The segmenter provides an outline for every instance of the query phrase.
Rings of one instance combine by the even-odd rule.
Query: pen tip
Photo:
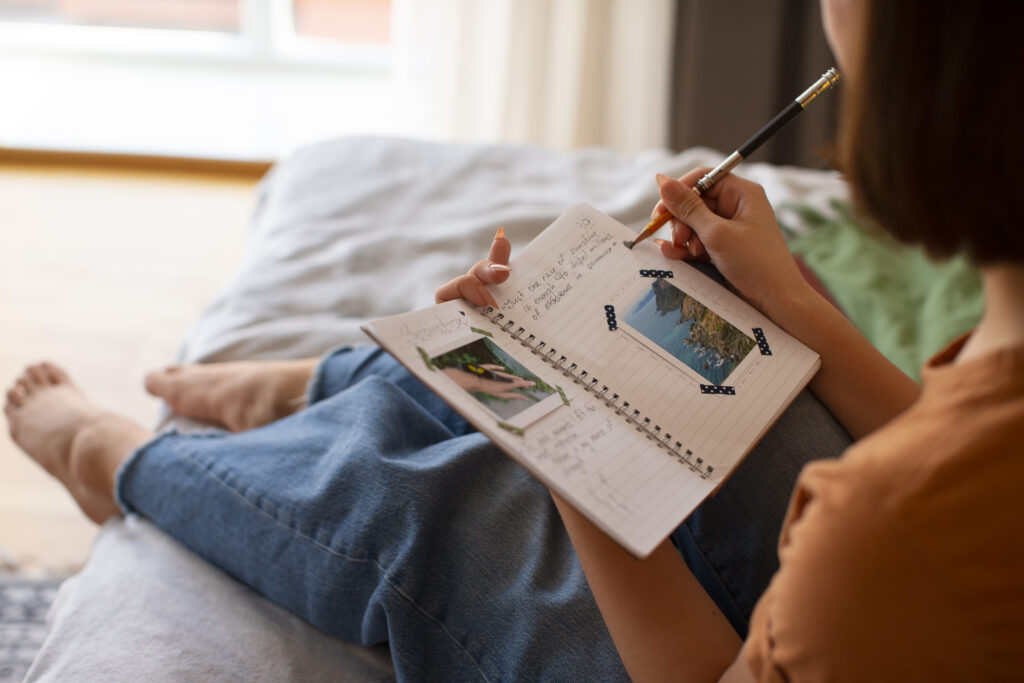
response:
[[[623,245],[628,249],[632,250],[635,245],[635,242],[626,240],[628,241],[623,241]]]

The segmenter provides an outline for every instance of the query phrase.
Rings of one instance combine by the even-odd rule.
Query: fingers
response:
[[[691,187],[663,175],[659,174],[657,178],[660,194],[667,208],[675,217],[695,231],[699,235],[713,227],[719,219],[705,204]]]
[[[688,226],[673,218],[672,223],[672,244],[685,249],[688,242],[692,239],[696,237],[692,229]]]
[[[703,243],[694,228],[685,220],[699,212],[702,223],[710,224],[710,218],[715,216],[717,205],[717,198],[708,196],[700,197],[691,189],[701,177],[711,170],[707,167],[698,167],[683,175],[679,180],[675,181],[659,173],[656,177],[662,197],[652,213],[652,218],[667,211],[674,216],[671,222],[673,239],[671,243],[667,243],[663,240],[656,240],[666,257],[689,260],[700,260],[707,259],[708,255]]]
[[[682,176],[678,180],[683,183],[688,187],[693,187],[697,181],[712,169],[710,167],[702,166],[693,169]],[[659,200],[651,214],[652,219],[656,217],[661,213],[667,210],[663,198]],[[661,175],[663,174],[656,174],[656,178]]]
[[[507,265],[511,254],[511,243],[505,236],[503,227],[499,227],[491,246],[487,260],[478,262],[471,271],[483,282],[489,284],[499,284],[505,281],[510,273],[510,269]]]
[[[487,277],[487,283],[500,276],[502,283],[508,278],[508,272],[490,271],[487,266],[492,265],[489,261],[478,261],[465,275],[461,275],[443,284],[434,291],[434,300],[437,304],[456,299],[465,299],[475,306],[493,306],[498,309],[498,303],[495,299],[484,287],[483,275]]]
[[[692,169],[678,178],[678,181],[689,187],[694,187],[700,179],[709,173],[712,169],[706,166],[701,166]]]
[[[702,196],[705,203],[711,211],[723,217],[731,219],[735,217],[742,203],[742,199],[748,198],[767,205],[767,201],[762,185],[729,173],[720,177],[714,186]],[[710,169],[703,167],[689,172],[680,177],[679,181],[688,187],[693,187]]]
[[[461,296],[459,290],[460,281],[464,276],[460,276],[447,282],[439,287],[435,291],[435,303],[439,304],[459,298]]]
[[[703,243],[698,235],[688,226],[679,222],[678,220],[673,220],[673,245],[685,251],[683,258],[687,260],[701,260],[707,257],[707,253]]]
[[[731,219],[755,216],[758,212],[762,212],[766,215],[773,212],[763,187],[757,183],[730,174],[722,178],[716,186],[718,201],[716,212],[722,216]]]
[[[478,367],[491,371],[495,376],[511,380],[514,387],[532,387],[536,385],[534,381],[526,379],[505,371],[505,367],[497,364],[482,364]]]
[[[686,245],[691,260],[705,260],[709,259],[706,249],[699,237],[693,236]]]
[[[435,303],[442,303],[462,297],[477,306],[489,306],[498,309],[497,302],[485,286],[489,284],[499,284],[508,279],[511,270],[507,265],[511,251],[511,242],[505,237],[503,228],[499,228],[489,251],[488,259],[479,261],[466,274],[453,279],[435,290]]]
[[[520,394],[513,392],[504,392],[497,394],[497,397],[502,398],[509,400],[518,400],[529,401],[529,398]]]
[[[511,271],[508,266],[500,263],[495,263],[489,260],[477,262],[469,272],[485,284],[499,284],[507,280]]]
[[[495,375],[511,381],[512,388],[531,388],[537,385],[534,381],[525,379],[509,373],[501,372],[494,372]]]
[[[507,266],[511,252],[511,243],[505,236],[503,227],[499,227],[491,246],[488,256],[488,260],[497,264],[503,264]]]
[[[653,240],[660,248],[665,257],[671,259],[679,259],[689,261],[701,261],[710,260],[710,256],[707,252],[705,247],[698,237],[694,235],[682,245],[677,245],[672,242],[666,240],[658,239]]]
[[[704,202],[712,212],[731,219],[739,207],[742,198],[747,197],[757,198],[766,200],[762,187],[757,183],[741,178],[730,173],[721,177],[712,188],[702,195]],[[713,169],[703,166],[694,169],[681,176],[678,181],[687,187],[692,188],[705,175]],[[666,210],[665,200],[661,198],[654,208],[651,215],[652,219]]]
[[[498,308],[497,302],[486,289],[484,284],[472,271],[451,280],[435,290],[435,303],[441,303],[462,298],[477,306],[490,306],[496,309]]]
[[[660,247],[663,254],[666,258],[673,259],[684,259],[689,256],[689,252],[685,247],[677,246],[672,242],[655,238],[654,242]]]

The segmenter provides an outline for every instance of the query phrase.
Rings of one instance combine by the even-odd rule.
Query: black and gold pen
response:
[[[703,196],[718,182],[721,177],[729,172],[741,161],[748,157],[767,140],[798,114],[821,94],[838,83],[840,76],[836,68],[830,68],[823,75],[735,151],[731,154],[716,167],[698,180],[693,189],[699,196]],[[658,229],[672,218],[671,212],[663,211],[648,224],[635,240],[625,243],[631,249],[638,243],[654,234]]]

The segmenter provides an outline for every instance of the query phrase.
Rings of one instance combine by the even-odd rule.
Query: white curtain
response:
[[[672,46],[675,11],[675,0],[396,0],[394,15],[395,66],[404,113],[419,136],[445,140],[531,143],[560,148],[599,145],[630,152],[668,146]]]

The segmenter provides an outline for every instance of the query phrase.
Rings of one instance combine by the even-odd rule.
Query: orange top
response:
[[[867,681],[1022,680],[1024,676],[1024,347],[996,352],[960,365],[949,365],[966,338],[945,349],[924,367],[922,397],[909,410],[882,429],[853,445],[840,460],[810,464],[799,478],[779,542],[780,569],[755,608],[743,654],[758,681]]]

